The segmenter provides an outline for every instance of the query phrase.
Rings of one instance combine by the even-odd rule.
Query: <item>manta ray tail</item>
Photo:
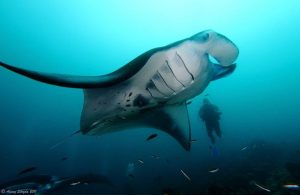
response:
[[[56,148],[66,142],[68,139],[81,132],[79,129],[78,131],[76,131],[73,133],[64,138],[49,148],[49,150],[52,150]]]

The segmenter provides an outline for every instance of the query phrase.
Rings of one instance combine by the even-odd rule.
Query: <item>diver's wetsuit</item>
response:
[[[213,135],[213,131],[215,131],[216,135],[221,138],[222,134],[220,129],[220,125],[219,123],[221,112],[219,112],[218,107],[212,104],[207,100],[205,101],[204,99],[203,104],[199,112],[199,114],[202,119],[205,123],[207,131],[207,133],[210,138],[212,143],[214,144],[215,142],[215,138]]]

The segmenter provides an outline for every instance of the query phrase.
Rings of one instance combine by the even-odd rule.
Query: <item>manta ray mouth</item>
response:
[[[230,74],[236,69],[236,64],[232,64],[228,66],[224,66],[220,64],[214,63],[212,63],[213,73],[211,81],[219,79],[229,75]]]
[[[222,61],[218,59],[211,55],[208,55],[208,58],[211,63],[219,67],[224,67],[224,68],[228,67],[228,68],[232,66],[236,66],[236,64],[234,63],[230,64],[226,64],[222,63]]]
[[[209,61],[213,63],[213,64],[217,64],[221,66],[221,65],[217,59],[211,55],[208,54],[208,57]]]

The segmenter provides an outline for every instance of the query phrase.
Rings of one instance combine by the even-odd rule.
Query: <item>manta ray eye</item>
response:
[[[140,108],[145,106],[149,104],[149,100],[142,95],[140,94],[134,99],[133,104],[135,106],[140,107]]]
[[[210,35],[209,37],[209,33],[204,33],[202,36],[202,41],[205,42],[209,39]]]
[[[192,37],[192,39],[198,42],[203,42],[201,43],[206,42],[209,40],[210,36],[209,32],[201,32],[197,34]]]

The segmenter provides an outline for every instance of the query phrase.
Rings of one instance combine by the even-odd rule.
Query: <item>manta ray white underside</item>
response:
[[[80,130],[83,134],[92,135],[99,135],[103,134],[131,128],[148,127],[159,129],[173,136],[186,150],[190,150],[191,136],[191,131],[186,101],[198,95],[206,88],[210,81],[218,79],[234,71],[236,66],[234,63],[238,55],[238,49],[233,42],[224,36],[213,31],[209,30],[195,34],[191,37],[166,46],[153,49],[139,56],[118,70],[107,75],[99,76],[74,76],[42,73],[23,69],[0,62],[0,66],[33,79],[50,84],[66,87],[77,88],[82,88],[84,91],[84,103],[81,118],[81,125]],[[211,62],[209,56],[213,57],[219,64]]]

